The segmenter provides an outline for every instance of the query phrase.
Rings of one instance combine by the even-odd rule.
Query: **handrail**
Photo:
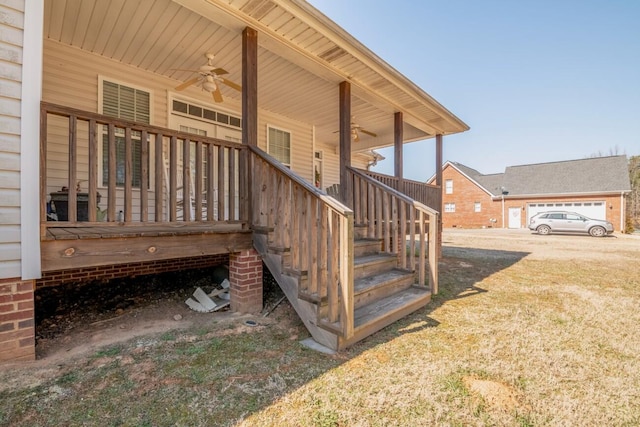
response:
[[[70,226],[86,226],[90,225],[111,226],[151,221],[158,223],[211,222],[247,222],[248,209],[246,203],[247,183],[243,178],[245,170],[236,170],[236,161],[247,148],[241,144],[122,119],[50,103],[41,102],[41,217],[44,228],[57,225]],[[65,214],[57,218],[59,222],[47,222],[47,197],[56,197]],[[105,157],[103,175],[99,177],[99,156],[101,148]],[[48,156],[57,160],[54,168],[48,165]],[[124,143],[123,152],[118,152],[117,144]],[[104,209],[99,209],[98,202],[102,196],[103,205]],[[80,190],[80,182],[87,182],[85,189]],[[60,161],[62,152],[67,158],[65,163]],[[84,218],[78,218],[77,212],[84,212]],[[134,145],[138,148],[134,155]],[[139,169],[134,174],[134,166]],[[55,191],[64,187],[64,191]]]
[[[425,286],[427,271],[425,261],[428,255],[429,284],[432,294],[437,294],[438,290],[437,235],[437,223],[438,212],[355,168],[347,167],[348,177],[348,184],[353,186],[353,197],[354,219],[358,225],[367,226],[367,236],[371,238],[382,239],[384,251],[397,256],[397,266],[402,269],[417,270],[418,276],[418,285]],[[409,240],[408,254],[406,254],[406,243],[407,235]],[[416,252],[418,265],[416,266]]]
[[[437,215],[438,211],[435,210],[418,201],[415,200],[403,193],[389,186],[384,183],[373,178],[364,173],[360,170],[352,167],[347,168],[355,175],[359,176],[368,182],[370,182],[401,200],[405,201],[413,206],[417,209],[421,209],[427,212]]]
[[[336,211],[344,215],[353,214],[353,210],[348,207],[334,198],[328,196],[326,192],[314,186],[293,172],[288,168],[267,153],[257,147],[249,146],[248,148],[254,153],[280,172],[309,192],[313,194]]]
[[[440,209],[441,190],[440,186],[429,184],[422,182],[406,179],[405,178],[401,179],[397,177],[383,174],[367,170],[357,169],[362,173],[399,191],[431,208]]]
[[[253,175],[251,179],[252,223],[254,230],[267,230],[269,234],[269,244],[272,249],[281,253],[287,258],[286,270],[292,275],[298,276],[298,297],[318,303],[316,324],[335,333],[345,339],[352,337],[354,325],[354,240],[354,213],[351,209],[310,184],[257,147],[250,146],[248,151],[251,155],[248,168]]]

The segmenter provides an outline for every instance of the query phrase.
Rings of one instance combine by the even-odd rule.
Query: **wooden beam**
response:
[[[243,232],[199,234],[129,238],[124,237],[100,239],[50,240],[42,242],[42,271],[50,271],[127,263],[231,253],[252,248],[252,238],[251,233]]]
[[[257,79],[258,73],[257,68],[258,54],[258,38],[257,31],[247,26],[243,31],[242,36],[242,143],[248,145],[257,146],[257,122],[258,111],[257,92]]]
[[[437,205],[437,209],[439,213],[436,228],[437,226],[437,246],[438,258],[441,258],[442,252],[442,225],[443,203],[443,199],[442,164],[443,143],[442,134],[436,134],[436,185],[439,186],[439,197]]]
[[[394,173],[395,177],[399,179],[399,186],[398,190],[402,191],[403,179],[403,112],[396,112],[394,115]]]
[[[340,196],[342,203],[353,209],[352,202],[352,189],[348,182],[347,167],[351,167],[351,86],[349,82],[344,81],[339,84],[339,121],[340,179]]]

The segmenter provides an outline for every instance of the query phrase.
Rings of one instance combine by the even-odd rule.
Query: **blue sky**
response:
[[[313,5],[437,100],[471,127],[470,131],[444,138],[444,159],[459,162],[485,173],[503,172],[506,166],[586,158],[598,153],[640,155],[640,0],[309,0]],[[406,178],[424,181],[435,172],[433,139],[404,145],[404,174]],[[388,158],[375,168],[380,172],[393,174],[393,149],[379,150]]]

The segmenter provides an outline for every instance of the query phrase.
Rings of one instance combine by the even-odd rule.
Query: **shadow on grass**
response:
[[[262,412],[280,400],[313,382],[321,390],[326,379],[324,375],[372,350],[372,359],[367,361],[368,369],[384,369],[385,360],[379,352],[389,352],[394,339],[438,327],[440,323],[429,315],[448,301],[476,296],[488,291],[478,285],[483,279],[520,261],[527,253],[444,246],[439,268],[439,292],[427,306],[385,328],[337,355],[329,356],[303,347],[298,342],[309,334],[286,300],[269,317],[270,322],[256,318],[265,327],[251,332],[224,334],[224,329],[231,331],[239,325],[212,325],[205,331],[178,332],[164,339],[151,340],[152,346],[134,342],[115,346],[113,351],[103,350],[94,358],[61,368],[57,377],[36,387],[0,393],[0,425],[6,422],[12,425],[35,425],[39,422],[55,425],[73,425],[85,419],[88,415],[106,425],[236,425],[241,420],[263,416]],[[341,425],[339,414],[328,402],[303,392],[298,401],[299,408],[309,408],[310,425]],[[268,303],[279,299],[275,294]]]

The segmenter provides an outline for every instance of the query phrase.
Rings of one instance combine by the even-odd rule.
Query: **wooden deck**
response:
[[[45,235],[42,241],[42,271],[50,271],[107,265],[219,254],[235,252],[252,247],[251,231],[241,222],[212,223],[183,223],[151,224],[103,225],[69,226],[62,223],[47,225]]]

